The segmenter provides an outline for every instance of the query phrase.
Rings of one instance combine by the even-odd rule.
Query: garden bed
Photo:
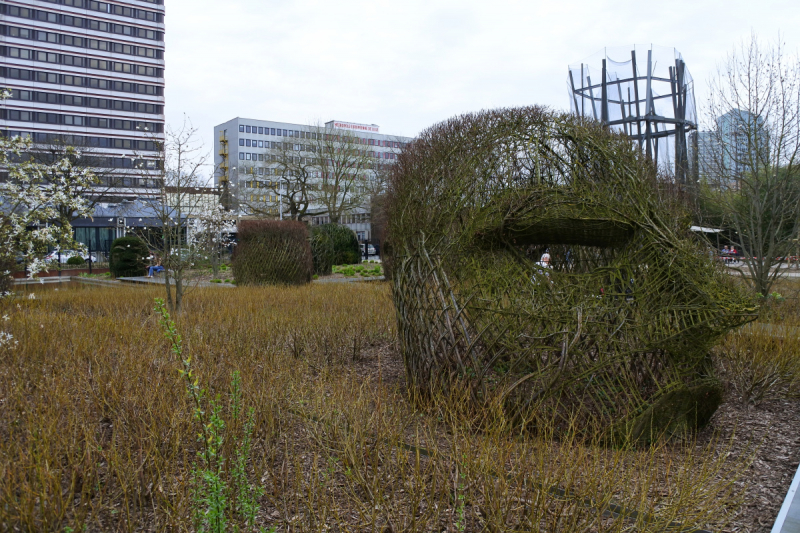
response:
[[[717,531],[769,531],[799,459],[800,405],[784,391],[757,404],[743,403],[733,388],[709,426],[691,443],[662,443],[650,448],[609,449],[546,433],[519,435],[487,414],[465,410],[457,401],[412,401],[407,392],[404,367],[398,353],[394,312],[388,285],[346,283],[224,291],[201,289],[188,292],[176,327],[182,336],[182,359],[191,356],[193,375],[209,400],[219,396],[220,416],[227,420],[222,454],[233,454],[243,435],[243,423],[232,421],[231,376],[240,371],[241,406],[254,409],[253,443],[246,465],[247,480],[265,490],[257,499],[256,525],[281,531],[465,531],[504,530],[580,531],[663,530],[671,521]],[[7,481],[0,486],[0,511],[4,528],[27,530],[192,530],[194,512],[201,506],[191,472],[204,445],[196,439],[200,429],[179,371],[184,367],[168,343],[152,307],[164,289],[115,287],[41,293],[6,303],[6,329],[19,344],[0,348],[4,372],[0,374],[0,466]],[[608,513],[609,509],[638,511],[636,519]],[[226,466],[221,478],[233,484]],[[244,520],[232,512],[231,521]]]

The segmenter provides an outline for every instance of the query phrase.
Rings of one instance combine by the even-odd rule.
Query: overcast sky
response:
[[[796,0],[525,1],[489,0],[418,0],[380,1],[166,0],[166,119],[173,127],[181,124],[184,114],[192,120],[208,150],[213,150],[213,126],[235,117],[302,123],[326,122],[332,119],[380,125],[380,133],[414,136],[427,127],[456,114],[490,108],[539,104],[567,110],[567,66],[582,61],[602,49],[639,43],[673,47],[681,53],[695,81],[698,106],[702,107],[710,75],[735,45],[754,32],[764,40],[776,40],[779,35],[792,53],[800,49],[800,2]]]

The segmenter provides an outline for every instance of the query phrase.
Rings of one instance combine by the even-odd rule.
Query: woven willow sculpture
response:
[[[756,307],[717,269],[708,255],[688,234],[689,221],[660,202],[654,172],[627,140],[577,118],[534,107],[486,112],[455,118],[426,130],[402,155],[394,171],[390,195],[389,238],[392,247],[393,295],[398,316],[402,353],[410,385],[425,394],[467,387],[476,404],[499,402],[519,420],[529,423],[531,413],[605,431],[614,438],[645,440],[663,432],[674,433],[705,424],[716,409],[722,397],[709,360],[709,348],[726,331],[750,319]],[[544,253],[550,254],[550,265],[541,263]]]

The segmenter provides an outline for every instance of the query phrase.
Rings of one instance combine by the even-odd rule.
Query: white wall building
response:
[[[161,184],[146,172],[156,170],[157,144],[164,140],[164,0],[4,0],[0,5],[0,86],[8,88],[13,95],[0,106],[0,134],[30,136],[36,144],[67,144],[85,148],[105,182],[97,187],[112,196],[127,197],[153,194]]]
[[[384,167],[393,164],[402,148],[411,138],[379,133],[379,126],[372,124],[361,124],[334,120],[319,126],[250,119],[237,117],[214,127],[215,151],[215,185],[219,185],[221,179],[228,178],[234,196],[245,203],[260,194],[264,196],[264,191],[253,190],[251,186],[254,182],[274,183],[271,178],[276,171],[276,163],[269,158],[278,150],[288,146],[302,155],[309,148],[307,143],[317,141],[317,136],[326,132],[342,131],[354,137],[364,155],[374,161],[371,165]],[[371,240],[369,204],[365,201],[361,207],[348,212],[340,221],[355,231],[360,241]],[[329,223],[329,218],[323,213],[309,218],[312,224]],[[274,196],[270,197],[267,192],[266,202],[277,200]],[[315,205],[315,211],[319,211],[320,205]]]

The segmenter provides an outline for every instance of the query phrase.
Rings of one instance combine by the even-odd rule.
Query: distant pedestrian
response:
[[[550,268],[550,260],[551,258],[549,253],[544,253],[541,257],[539,262],[535,263],[539,266],[546,268]]]
[[[149,267],[149,272],[147,277],[152,278],[155,273],[161,272],[165,270],[161,262],[161,258],[155,255],[153,260],[154,264]]]

